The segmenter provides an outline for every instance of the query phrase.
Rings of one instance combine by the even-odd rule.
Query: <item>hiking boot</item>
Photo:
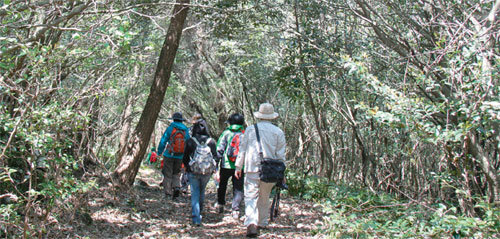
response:
[[[192,223],[193,226],[197,227],[201,227],[203,225],[200,223]]]
[[[257,225],[253,224],[251,224],[247,227],[247,231],[246,236],[249,237],[254,237],[258,236],[258,229]]]
[[[240,219],[239,218],[239,211],[232,211],[232,218],[236,220]]]
[[[177,189],[175,189],[172,197],[174,199],[178,197],[179,197],[180,191]]]

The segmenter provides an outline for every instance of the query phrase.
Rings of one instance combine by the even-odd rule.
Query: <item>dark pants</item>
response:
[[[239,180],[234,175],[236,169],[229,169],[221,168],[220,171],[220,181],[219,186],[217,191],[218,201],[218,205],[225,205],[226,200],[225,199],[227,186],[229,178],[232,178],[233,188],[233,192],[232,211],[239,211],[239,206],[243,199],[243,195],[244,176],[243,173]]]
[[[164,192],[167,195],[173,195],[174,191],[180,189],[180,172],[182,161],[182,159],[169,158],[165,157],[164,158],[164,166],[162,170],[162,172],[164,176],[163,180]]]

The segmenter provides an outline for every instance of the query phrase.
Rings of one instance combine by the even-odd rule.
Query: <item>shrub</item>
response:
[[[290,171],[287,174],[287,184],[289,188],[288,193],[293,196],[298,196],[305,199],[310,200],[320,200],[324,198],[328,197],[329,188],[331,185],[327,179],[317,176],[311,176],[305,177],[296,172]]]
[[[7,160],[0,167],[0,191],[9,193],[16,196],[19,200],[15,202],[0,204],[0,212],[2,219],[0,230],[3,237],[22,234],[25,238],[43,234],[47,231],[48,219],[56,211],[67,210],[77,203],[74,200],[78,194],[84,193],[95,187],[95,183],[91,181],[85,182],[75,177],[75,171],[82,167],[83,161],[74,150],[75,143],[73,139],[78,138],[78,134],[87,127],[88,120],[79,114],[56,103],[42,106],[34,106],[19,113],[19,109],[13,110],[0,105],[0,132],[0,139],[5,146],[5,154],[1,156]]]
[[[499,219],[500,210],[484,200],[478,206],[485,212],[482,218],[466,217],[457,212],[456,208],[442,204],[426,205],[396,198],[386,193],[374,193],[363,188],[343,186],[335,186],[330,192],[331,198],[326,201],[325,208],[327,229],[320,233],[336,238],[438,238],[460,238],[464,237],[477,238],[490,238],[500,235]]]

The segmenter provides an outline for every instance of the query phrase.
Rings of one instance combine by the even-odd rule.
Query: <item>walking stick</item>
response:
[[[277,182],[275,186],[275,195],[274,195],[271,207],[270,214],[270,221],[274,221],[274,220],[279,214],[279,209],[280,193],[282,189],[288,189],[288,187],[285,183],[281,182]]]

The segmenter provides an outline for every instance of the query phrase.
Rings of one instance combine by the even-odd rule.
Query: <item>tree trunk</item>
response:
[[[133,109],[133,104],[137,98],[132,96],[132,94],[128,94],[127,97],[128,97],[122,118],[122,123],[121,127],[122,129],[119,140],[119,152],[118,150],[116,161],[117,159],[117,165],[120,165],[121,161],[120,160],[122,159],[125,152],[126,147],[125,146],[127,143],[127,139],[129,138],[130,130],[132,122],[132,117],[131,117]]]
[[[476,132],[472,132],[467,136],[469,137],[471,154],[475,157],[482,169],[486,177],[488,184],[488,192],[489,202],[493,203],[494,202],[500,202],[500,179],[498,175],[498,170],[495,169],[492,164],[492,161],[487,154],[480,145],[478,137]]]
[[[138,123],[134,131],[129,137],[124,150],[123,156],[119,159],[120,163],[113,173],[113,178],[122,186],[132,186],[149,143],[151,135],[154,129],[169,82],[176,53],[179,45],[184,23],[187,17],[189,0],[177,0],[173,10],[170,24],[163,47],[161,51],[155,74],[148,98]]]
[[[319,118],[319,114],[313,97],[311,92],[312,88],[310,81],[308,72],[305,67],[301,67],[302,72],[304,80],[304,84],[303,84],[306,95],[307,100],[312,112],[315,124],[316,130],[317,130],[320,142],[320,147],[319,151],[321,163],[321,173],[327,176],[331,175],[331,168],[329,168],[330,162],[326,161],[332,159],[328,159],[328,146],[326,145],[325,138],[323,132],[321,128],[321,123]],[[304,61],[302,42],[300,35],[298,37],[299,61],[299,65],[303,65]],[[295,1],[294,9],[295,17],[295,22],[296,32],[300,33],[299,25],[299,21],[297,1]]]

